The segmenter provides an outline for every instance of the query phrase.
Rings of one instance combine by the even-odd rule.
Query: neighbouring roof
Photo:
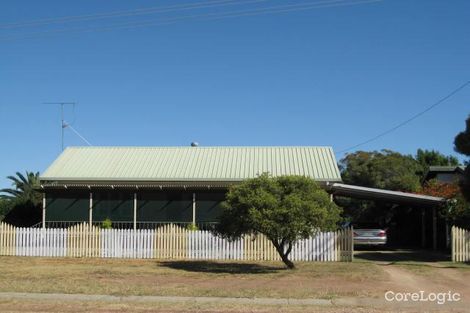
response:
[[[333,195],[343,196],[361,199],[365,199],[391,202],[396,203],[415,205],[428,205],[433,206],[441,204],[446,201],[444,198],[410,193],[365,187],[338,183],[334,183],[327,186],[327,188]]]
[[[430,166],[428,172],[451,172],[449,173],[455,172],[459,172],[463,173],[465,169],[465,166]]]
[[[428,170],[425,173],[424,177],[424,181],[434,178],[439,174],[463,174],[465,170],[465,166],[459,165],[461,166],[430,166]]]
[[[333,151],[331,147],[309,147],[300,147],[70,147],[63,151],[60,155],[39,178],[43,182],[172,182],[224,182],[231,181],[235,182],[254,177],[264,172],[269,172],[272,176],[287,175],[303,175],[319,181],[341,181],[341,177]]]

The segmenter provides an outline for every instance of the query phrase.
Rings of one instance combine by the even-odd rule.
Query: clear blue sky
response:
[[[0,6],[0,122],[3,143],[0,155],[0,187],[6,187],[5,177],[17,171],[44,171],[60,152],[60,112],[58,107],[41,103],[55,101],[77,101],[74,115],[70,107],[66,111],[66,120],[94,145],[188,145],[192,140],[204,145],[330,145],[338,151],[365,140],[393,126],[430,105],[470,78],[470,0],[437,1],[390,0],[346,6],[333,6],[273,14],[244,15],[230,18],[208,19],[209,13],[220,17],[225,12],[302,3],[307,4],[321,1],[269,1],[145,14],[73,21],[69,17],[148,8],[210,1],[143,1],[1,1]],[[464,128],[464,120],[470,112],[470,87],[429,112],[389,135],[360,148],[364,150],[391,149],[404,153],[415,153],[417,148],[436,149],[447,154],[453,154],[453,137]],[[13,28],[11,24],[59,17],[68,17],[57,24],[31,24]],[[65,142],[67,146],[84,144],[71,130],[66,130]],[[119,29],[115,26],[137,22],[157,25]],[[162,24],[167,19],[175,19],[176,23]],[[201,14],[205,18],[185,18]]]

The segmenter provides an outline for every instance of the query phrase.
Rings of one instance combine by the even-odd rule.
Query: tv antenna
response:
[[[64,149],[64,132],[65,128],[69,128],[86,143],[91,146],[91,143],[87,140],[71,126],[71,124],[66,122],[64,118],[64,106],[67,105],[72,105],[74,111],[76,103],[74,102],[46,102],[43,104],[49,104],[60,105],[61,111],[61,144],[62,152]]]

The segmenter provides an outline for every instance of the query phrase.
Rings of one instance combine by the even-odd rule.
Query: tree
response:
[[[417,149],[416,159],[423,167],[436,166],[459,166],[459,161],[456,157],[451,155],[447,156],[435,150],[429,150]]]
[[[409,192],[413,192],[418,190],[420,186],[420,180],[418,174],[421,170],[419,163],[410,155],[405,155],[389,150],[383,150],[379,152],[375,151],[371,152],[359,151],[348,155],[340,161],[340,167],[343,180],[345,183],[368,187],[385,189]]]
[[[458,134],[455,138],[454,143],[454,148],[457,152],[465,155],[470,157],[470,115],[466,121],[466,129]],[[467,164],[466,168],[464,172],[463,178],[460,183],[460,187],[463,195],[467,201],[470,201],[470,165]]]
[[[0,198],[0,220],[2,220],[7,213],[11,210],[12,204],[10,200],[8,199],[6,199]]]
[[[419,193],[422,194],[436,197],[440,197],[444,198],[448,200],[445,205],[441,206],[440,211],[441,216],[445,218],[449,222],[455,223],[457,220],[468,218],[470,215],[470,208],[469,203],[465,200],[457,183],[443,183],[434,179],[425,183]]]
[[[345,183],[355,185],[374,188],[408,192],[417,192],[420,188],[420,175],[422,172],[422,168],[418,162],[410,155],[405,155],[389,150],[367,152],[365,151],[359,151],[347,155],[340,162],[341,175]],[[363,200],[340,197],[336,197],[336,201],[340,206],[344,208],[345,215],[353,221],[360,221],[362,220],[373,221],[383,225],[389,224],[396,212],[395,204],[367,200]]]
[[[4,213],[5,215],[3,220],[8,223],[18,226],[30,226],[40,221],[41,215],[41,193],[37,191],[40,187],[39,180],[39,172],[34,173],[26,171],[26,176],[18,172],[17,171],[16,176],[8,176],[7,178],[12,181],[12,188],[0,189],[0,198],[5,204],[6,208]]]
[[[227,199],[220,220],[214,231],[218,235],[231,240],[235,240],[246,234],[264,234],[272,243],[288,268],[294,268],[294,263],[288,259],[293,246],[298,240],[307,238],[322,230],[331,230],[336,228],[336,224],[340,219],[340,210],[329,198],[328,194],[312,179],[301,176],[286,176],[272,177],[266,173],[255,178],[247,180],[237,185],[232,186],[227,194]]]
[[[0,197],[13,200],[20,201],[29,201],[35,205],[39,205],[41,201],[41,194],[36,190],[40,187],[39,180],[39,172],[34,173],[26,171],[26,176],[25,176],[19,172],[15,172],[17,177],[13,176],[8,176],[7,178],[12,181],[13,188],[9,188],[1,189],[0,193],[4,193]]]
[[[424,175],[430,166],[459,166],[459,161],[456,157],[451,155],[447,156],[437,151],[433,150],[427,150],[417,149],[416,160],[422,167],[422,171],[421,175]]]

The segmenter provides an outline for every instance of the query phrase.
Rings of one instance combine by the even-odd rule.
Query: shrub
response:
[[[187,229],[191,231],[194,231],[199,230],[198,226],[196,224],[192,223],[190,224],[188,224]]]
[[[101,228],[104,229],[111,229],[112,227],[112,221],[108,218],[106,218],[102,223]]]

